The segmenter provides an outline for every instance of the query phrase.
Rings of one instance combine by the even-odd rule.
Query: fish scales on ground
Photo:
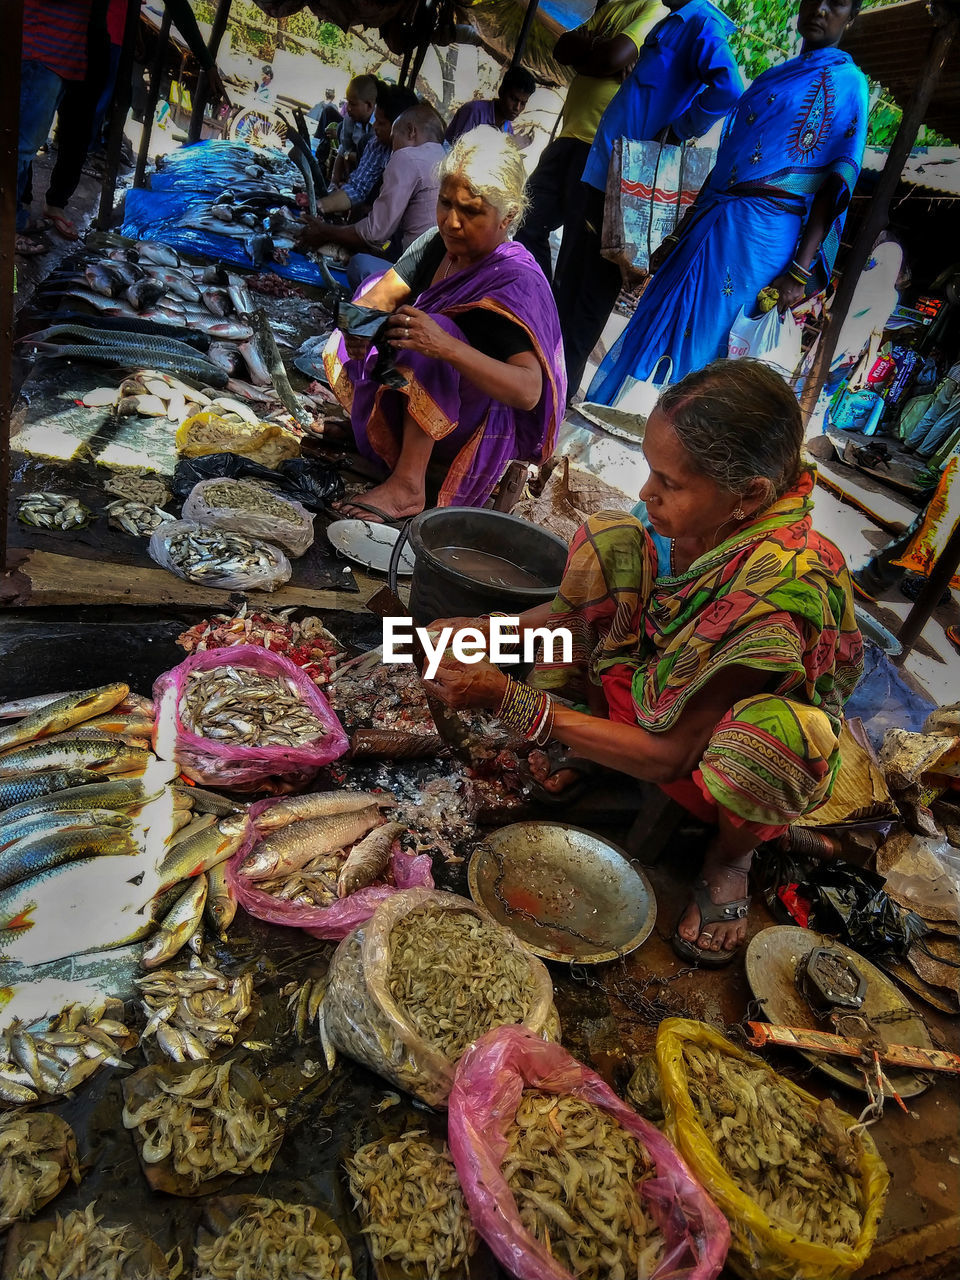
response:
[[[188,968],[178,970],[156,969],[135,981],[141,993],[141,1005],[147,1021],[141,1036],[141,1043],[163,1027],[184,1037],[187,1056],[199,1059],[209,1058],[212,1050],[220,1046],[233,1046],[241,1025],[250,1016],[253,1006],[253,975],[249,972],[230,979],[210,963],[193,954]],[[157,1039],[164,1051],[177,1060],[181,1060],[175,1038]]]
[[[428,1141],[425,1130],[414,1130],[395,1140],[384,1138],[360,1148],[346,1162],[350,1185],[374,1259],[399,1263],[407,1274],[421,1269],[430,1280],[438,1280],[446,1274],[461,1276],[468,1257],[476,1250],[478,1241],[468,1213],[447,1143]]]
[[[282,1131],[266,1102],[248,1099],[230,1079],[237,1067],[228,1061],[221,1064],[203,1064],[188,1073],[168,1076],[158,1071],[151,1080],[152,1094],[142,1101],[131,1102],[130,1091],[126,1096],[122,1117],[125,1128],[136,1131],[141,1158],[146,1165],[168,1160],[175,1172],[196,1186],[224,1174],[263,1173],[270,1168]]]
[[[828,1246],[855,1246],[860,1236],[864,1209],[858,1177],[863,1148],[859,1136],[845,1128],[842,1115],[829,1099],[814,1107],[803,1103],[766,1064],[759,1061],[754,1065],[706,1047],[685,1043],[683,1052],[687,1070],[687,1087],[699,1120],[725,1171],[776,1225],[804,1239]]]
[[[226,665],[191,673],[179,705],[179,716],[184,727],[197,735],[214,741],[251,746],[277,746],[298,747],[324,736],[324,727],[309,707],[305,705],[298,687],[288,678],[264,675],[248,667],[234,667]]]
[[[558,1262],[580,1280],[631,1280],[652,1275],[664,1253],[665,1238],[646,1208],[639,1188],[656,1172],[642,1144],[603,1109],[576,1098],[529,1089],[523,1091],[515,1116],[504,1132],[506,1149],[501,1171],[515,1199],[522,1224]]]
[[[196,1274],[208,1280],[265,1280],[267,1276],[300,1280],[355,1280],[351,1255],[343,1233],[329,1225],[313,1206],[263,1198],[252,1198],[245,1202],[229,1230],[196,1246]]]
[[[0,1117],[0,1232],[16,1221],[30,1218],[59,1192],[70,1177],[79,1184],[80,1176],[74,1134],[69,1125],[58,1116],[47,1113],[12,1112]]]
[[[252,882],[274,879],[292,874],[323,855],[338,852],[361,838],[383,821],[379,808],[373,805],[365,809],[333,814],[291,823],[257,843],[240,868],[240,874]]]

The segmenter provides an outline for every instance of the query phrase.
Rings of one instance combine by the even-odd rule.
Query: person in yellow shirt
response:
[[[659,0],[602,0],[593,16],[582,26],[559,37],[553,53],[556,61],[572,67],[576,73],[565,98],[559,135],[549,143],[527,185],[529,206],[516,237],[534,256],[549,282],[553,277],[549,235],[559,227],[576,227],[582,219],[585,193],[580,180],[593,139],[605,109],[636,61],[649,28],[669,14]]]

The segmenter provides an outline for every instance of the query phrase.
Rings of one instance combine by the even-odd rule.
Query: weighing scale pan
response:
[[[652,932],[656,917],[656,900],[650,883],[622,849],[588,831],[562,823],[530,821],[509,825],[488,836],[474,851],[467,871],[470,896],[501,924],[511,929],[527,949],[543,958],[570,963],[589,964],[609,962],[638,948]]]
[[[932,1048],[932,1042],[924,1021],[890,980],[877,968],[859,954],[829,938],[796,926],[774,926],[761,931],[751,939],[745,954],[745,972],[753,995],[762,1007],[762,1016],[771,1023],[795,1028],[829,1031],[835,1030],[827,1018],[819,1019],[795,983],[798,963],[816,946],[836,946],[866,979],[867,988],[862,1007],[856,1012],[869,1020],[883,1044],[900,1044]],[[801,1053],[808,1062],[832,1078],[862,1092],[866,1092],[862,1075],[854,1060],[813,1053]],[[894,1089],[904,1098],[920,1095],[930,1084],[919,1072],[884,1066],[884,1072]]]

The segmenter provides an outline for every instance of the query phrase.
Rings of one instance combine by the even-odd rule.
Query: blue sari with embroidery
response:
[[[678,244],[648,286],[624,332],[606,356],[591,383],[588,399],[612,405],[629,377],[646,379],[664,354],[673,359],[673,382],[726,353],[728,333],[742,306],[750,313],[757,293],[789,266],[818,189],[833,174],[842,181],[833,223],[812,266],[811,292],[826,285],[835,259],[846,209],[859,173],[865,141],[868,109],[867,80],[848,54],[831,47],[812,51],[762,73],[742,96],[728,120],[715,165],[692,209]]]

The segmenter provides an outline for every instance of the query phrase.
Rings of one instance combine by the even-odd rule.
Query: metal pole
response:
[[[205,110],[208,98],[208,80],[206,70],[202,70],[199,76],[192,114],[188,132],[188,143],[194,143],[200,140]],[[231,8],[232,0],[218,0],[207,49],[216,64],[220,44],[226,28]]]
[[[932,15],[939,24],[931,35],[925,66],[910,102],[907,106],[859,232],[847,256],[825,328],[821,332],[819,351],[801,397],[801,409],[806,422],[812,414],[829,371],[839,336],[862,271],[869,257],[878,234],[887,225],[890,201],[900,180],[903,168],[927,111],[958,29],[958,18],[935,4]]]
[[[23,19],[23,0],[6,0],[5,25],[8,34],[0,53],[0,195],[0,581],[6,566],[8,512],[10,477],[10,437],[14,395],[13,384],[13,339],[15,308],[15,256],[21,50]]]
[[[409,87],[415,92],[417,83],[427,51],[430,47],[430,40],[428,39],[418,46],[411,70],[409,83]]]
[[[100,230],[108,230],[113,219],[114,196],[126,122],[132,95],[132,79],[133,53],[140,13],[140,0],[128,0],[128,4],[114,97],[111,107],[111,121],[107,147],[107,158],[98,214],[95,225]]]
[[[530,30],[539,5],[539,0],[528,0],[527,7],[510,64],[511,68],[519,65],[523,55]]]
[[[960,565],[960,521],[958,521],[941,553],[937,558],[925,584],[901,626],[898,638],[902,646],[902,653],[892,660],[899,665],[904,662],[954,575]]]
[[[150,85],[145,108],[143,124],[133,182],[135,188],[143,187],[145,183],[145,173],[153,127],[167,53],[172,19],[170,10],[165,6],[158,34],[158,43],[150,68]]]

